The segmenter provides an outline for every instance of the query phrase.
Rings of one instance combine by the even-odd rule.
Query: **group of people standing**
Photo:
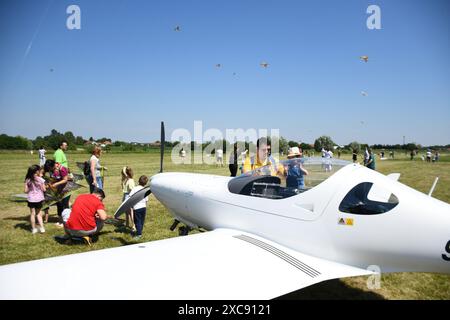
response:
[[[364,154],[363,162],[364,166],[365,166],[373,170],[375,170],[375,157],[371,149],[370,148],[366,148]],[[353,148],[352,155],[352,159],[353,163],[357,163],[358,162],[357,160],[358,154],[356,150],[354,149]],[[393,158],[393,153],[392,156]]]
[[[90,194],[82,194],[78,196],[70,208],[70,195],[66,187],[73,177],[70,172],[65,152],[68,147],[67,141],[62,141],[59,147],[55,152],[52,159],[45,159],[46,151],[42,146],[39,150],[39,156],[40,164],[29,167],[25,178],[24,187],[30,212],[30,219],[32,234],[45,232],[44,223],[48,221],[48,206],[45,210],[46,215],[44,220],[42,214],[42,209],[46,201],[51,199],[46,199],[50,191],[57,199],[56,203],[58,219],[57,226],[65,228],[66,237],[81,237],[88,238],[97,233],[103,228],[104,221],[109,218],[103,203],[105,197],[103,175],[103,171],[108,169],[100,164],[102,149],[98,146],[94,146],[91,157],[88,162],[88,169],[84,173],[89,185]],[[127,212],[126,226],[130,228],[136,240],[141,239],[145,219],[148,196],[135,205]],[[141,176],[137,186],[134,181],[132,168],[124,167],[122,171],[122,188],[124,201],[147,185],[149,179],[145,176]]]
[[[428,149],[426,153],[426,161],[429,162],[437,162],[439,160],[439,156],[440,156],[438,151],[435,151],[433,155],[433,153],[431,149]],[[424,160],[423,158],[422,160]]]
[[[67,142],[63,141],[54,155],[54,160],[45,160],[45,150],[42,146],[39,150],[39,155],[40,165],[33,165],[28,168],[24,183],[24,191],[27,195],[27,203],[30,210],[30,221],[33,235],[38,232],[45,233],[44,222],[48,222],[48,208],[44,208],[45,216],[44,220],[42,214],[42,209],[46,200],[45,193],[51,190],[56,194],[61,194],[69,179],[68,163],[64,151],[67,150]],[[63,226],[61,216],[64,209],[69,207],[69,202],[70,196],[61,198],[56,204],[59,220],[57,223],[58,226]],[[46,181],[44,178],[48,172],[50,180]],[[36,228],[36,218],[40,227]]]

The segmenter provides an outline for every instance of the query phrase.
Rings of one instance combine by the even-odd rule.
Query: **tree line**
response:
[[[109,150],[112,146],[121,151],[146,151],[149,149],[159,148],[160,140],[153,143],[137,143],[121,141],[112,142],[111,138],[103,137],[97,140],[92,137],[85,139],[81,136],[75,136],[70,130],[62,134],[53,128],[49,135],[37,137],[33,140],[20,136],[11,136],[4,134],[0,134],[0,149],[13,150],[36,150],[42,147],[55,150],[58,148],[62,141],[67,141],[70,150],[76,150],[77,146],[91,145],[94,143],[105,144],[105,149]],[[319,152],[323,149],[335,150],[336,147],[343,151],[352,151],[361,152],[366,148],[392,150],[419,150],[425,148],[430,148],[434,150],[449,149],[450,145],[436,145],[425,147],[415,143],[388,145],[390,144],[376,144],[370,145],[354,141],[344,146],[339,146],[328,136],[321,136],[315,140],[313,144],[288,140],[283,137],[267,137],[269,142],[273,139],[278,139],[279,153],[287,153],[290,147],[299,147],[305,150],[314,150]],[[203,150],[213,142],[208,141],[201,144],[193,141],[186,147],[191,149],[200,148]],[[215,142],[216,145],[221,146],[224,151],[231,147],[233,144],[225,140]],[[180,141],[165,141],[165,148],[171,148],[177,145]],[[241,142],[248,151],[252,142]]]
[[[69,150],[76,150],[76,146],[82,146],[89,141],[94,142],[94,139],[91,137],[87,140],[80,136],[76,136],[70,131],[64,132],[66,133],[61,133],[54,129],[52,129],[49,135],[36,137],[34,140],[30,139],[20,136],[15,136],[15,137],[4,134],[0,134],[0,149],[15,150],[21,150],[25,149],[28,150],[36,150],[42,147],[48,149],[52,149],[56,150],[58,148],[62,141],[66,141],[68,144]],[[111,141],[111,139],[105,138],[101,138],[96,141]]]

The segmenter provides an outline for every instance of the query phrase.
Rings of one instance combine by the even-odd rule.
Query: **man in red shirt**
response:
[[[63,214],[63,218],[65,222],[65,230],[68,235],[78,237],[83,237],[90,236],[96,233],[100,232],[107,217],[104,206],[102,202],[105,197],[103,190],[99,189],[95,189],[92,194],[82,194],[77,197],[72,207],[71,211],[67,210]]]

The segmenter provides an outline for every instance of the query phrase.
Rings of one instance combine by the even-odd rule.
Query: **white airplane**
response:
[[[234,178],[213,175],[185,173],[159,173],[151,178],[149,189],[177,220],[185,224],[184,232],[192,229],[209,230],[195,234],[139,244],[0,266],[0,299],[271,299],[328,279],[375,274],[367,267],[376,265],[382,272],[427,272],[450,273],[450,205],[426,195],[398,182],[398,174],[386,176],[362,166],[341,160],[331,159],[332,172],[325,172],[321,158],[300,160],[309,173],[305,178],[305,189],[299,189],[284,178],[267,174],[269,167],[264,167]],[[135,271],[140,274],[133,283],[119,279]],[[298,164],[298,158],[282,162],[280,168],[285,169]],[[146,189],[139,197],[147,196],[151,192]]]

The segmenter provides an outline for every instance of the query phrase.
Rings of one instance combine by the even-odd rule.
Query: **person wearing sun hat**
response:
[[[288,149],[288,153],[287,158],[289,159],[296,158],[300,158],[302,155],[302,153],[299,147],[292,147]]]
[[[292,147],[288,149],[288,154],[287,158],[290,159],[287,168],[286,186],[290,188],[295,188],[300,190],[305,189],[304,176],[308,175],[308,171],[303,167],[302,162],[302,150],[298,147]]]

